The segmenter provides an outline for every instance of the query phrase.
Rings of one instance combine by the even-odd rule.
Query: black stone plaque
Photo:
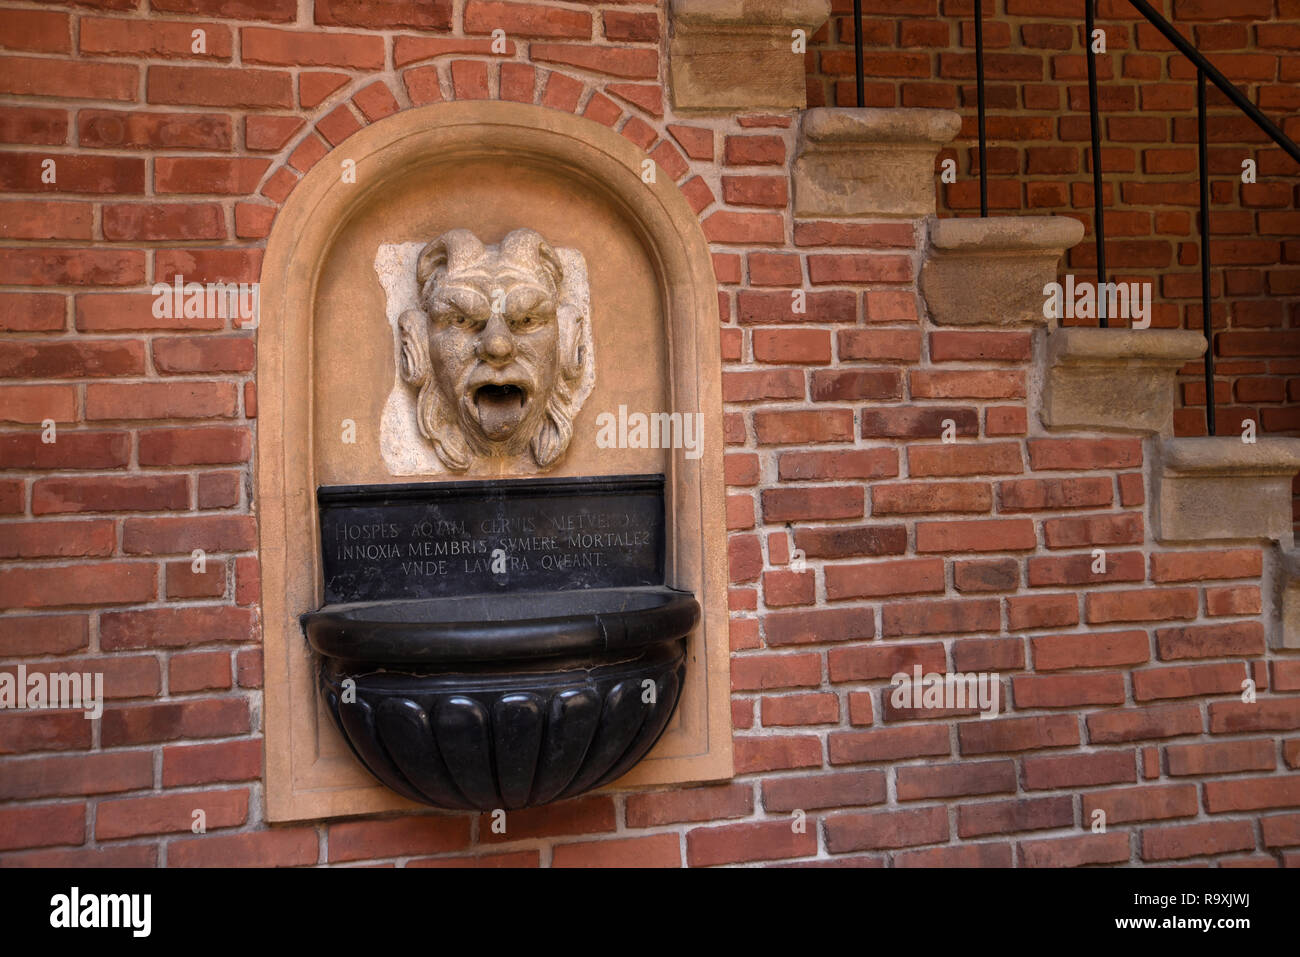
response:
[[[625,476],[319,487],[317,497],[320,513],[326,604],[489,594],[507,591],[536,591],[664,585],[665,541],[664,475]]]

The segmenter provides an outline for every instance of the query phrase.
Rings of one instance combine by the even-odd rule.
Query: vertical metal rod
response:
[[[1107,280],[1103,191],[1101,160],[1099,101],[1096,60],[1093,45],[1096,0],[1085,0],[1085,38],[1089,92],[1091,147],[1091,159],[1093,170],[1094,206],[1094,235],[1096,247],[1099,325],[1103,328],[1109,327],[1106,306],[1108,298],[1104,293]]]
[[[862,5],[860,0],[854,0],[853,8],[854,12],[855,75],[856,79],[856,105],[860,108],[865,106],[864,73],[863,40]]]
[[[974,24],[976,56],[978,124],[978,143],[980,174],[980,201],[981,217],[989,217],[988,194],[986,107],[983,32],[982,25],[983,19],[982,0],[974,0]]]
[[[1204,359],[1206,398],[1206,419],[1208,436],[1216,436],[1214,377],[1214,343],[1211,312],[1210,241],[1209,215],[1210,193],[1208,162],[1206,88],[1206,75],[1198,66],[1197,75],[1198,150],[1200,199],[1199,222],[1200,237],[1203,334],[1207,343]]]

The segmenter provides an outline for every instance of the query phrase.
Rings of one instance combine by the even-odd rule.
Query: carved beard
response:
[[[463,472],[469,469],[476,456],[510,456],[520,453],[511,439],[495,444],[474,429],[465,427],[460,412],[444,393],[433,375],[428,353],[428,319],[421,311],[409,310],[399,321],[402,347],[401,372],[404,380],[417,387],[417,422],[421,435],[430,442],[442,463],[451,471]],[[572,437],[572,422],[578,409],[574,409],[572,383],[575,378],[562,366],[549,393],[541,422],[527,444],[538,467],[546,468],[557,462],[567,449]]]

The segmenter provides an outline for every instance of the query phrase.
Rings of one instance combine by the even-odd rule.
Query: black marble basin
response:
[[[691,594],[662,586],[487,595],[334,605],[301,616],[307,638],[319,655],[319,683],[326,706],[357,757],[383,784],[413,800],[442,808],[490,810],[522,808],[571,797],[617,779],[648,753],[664,730],[678,702],[685,673],[685,638],[699,621],[699,605]]]
[[[655,586],[486,595],[331,605],[301,617],[311,647],[325,656],[359,661],[416,663],[485,662],[565,655],[623,652],[686,636],[698,621],[700,608],[691,593]]]

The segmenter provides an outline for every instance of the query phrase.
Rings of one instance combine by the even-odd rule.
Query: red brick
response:
[[[1204,856],[1239,850],[1252,850],[1256,847],[1254,829],[1249,821],[1222,821],[1202,824],[1194,824],[1160,828],[1144,829],[1141,834],[1142,860],[1147,861],[1161,861]]]
[[[589,39],[592,34],[592,15],[585,12],[524,3],[506,3],[493,0],[469,0],[464,9],[464,31],[469,34],[489,34],[498,29],[504,30],[508,36]],[[613,37],[613,39],[630,39],[626,37]]]
[[[1263,654],[1266,649],[1262,622],[1254,621],[1178,628],[1157,629],[1156,634],[1158,655],[1163,660],[1216,657],[1239,657]]]
[[[231,790],[207,790],[193,794],[156,796],[100,801],[96,813],[95,836],[97,840],[109,840],[144,835],[189,832],[195,821],[194,811],[203,810],[205,826],[209,829],[238,826],[248,821],[249,790],[243,789]]]
[[[1144,663],[1150,659],[1149,638],[1143,630],[1111,633],[1047,636],[1031,638],[1035,670],[1050,670],[1131,665]]]
[[[988,512],[992,506],[991,486],[986,483],[925,482],[898,484],[874,484],[871,489],[873,515],[956,512]]]
[[[784,218],[778,213],[747,213],[724,210],[712,214],[702,223],[706,238],[712,242],[725,244],[756,245],[781,244],[784,237]]]
[[[478,843],[497,843],[572,834],[592,834],[613,831],[615,827],[615,811],[611,799],[605,795],[580,798],[546,806],[507,812],[505,834],[492,833],[490,816],[486,814],[479,816]]]
[[[1257,578],[1262,572],[1262,552],[1257,549],[1240,549],[1191,552],[1158,552],[1151,555],[1151,579],[1155,582],[1172,582],[1218,580],[1241,578]]]
[[[1074,439],[1031,439],[1028,443],[1031,468],[1035,470],[1066,470],[1085,471],[1105,469],[1136,468],[1142,465],[1141,441],[1137,439],[1106,439],[1096,440]]]
[[[53,615],[19,616],[11,614],[0,618],[0,654],[5,657],[29,655],[63,654],[84,649],[88,646],[88,618],[80,615]]]
[[[105,709],[101,722],[101,746],[108,747],[191,738],[224,737],[247,733],[251,727],[248,705],[243,699],[212,698],[176,702],[112,707]]]
[[[147,70],[147,101],[152,104],[180,105],[237,108],[276,108],[285,109],[293,107],[293,77],[286,71],[261,69],[237,69],[227,66],[213,67],[170,66],[152,65]]]
[[[681,866],[680,838],[675,834],[662,834],[653,836],[561,844],[557,844],[552,851],[552,867],[575,867],[656,868]]]
[[[869,770],[774,778],[763,781],[763,805],[768,812],[787,813],[794,811],[836,807],[865,806],[883,803],[886,798],[886,772]]]
[[[55,249],[0,249],[0,282],[15,285],[80,285],[113,286],[140,285],[145,279],[143,252],[136,250],[59,248]],[[49,344],[54,348],[61,348],[63,344]]]
[[[854,609],[818,609],[810,610],[771,612],[763,618],[763,627],[766,644],[770,647],[779,647],[788,645],[869,639],[874,637],[874,617]]]
[[[237,410],[237,394],[233,384],[216,382],[195,382],[191,383],[140,383],[125,385],[89,385],[86,390],[86,419],[91,420],[167,419],[184,418],[233,417]]]
[[[853,812],[831,815],[825,820],[827,850],[834,854],[870,849],[898,848],[924,844],[942,843],[949,838],[948,814],[942,806],[899,811]]]
[[[1017,787],[1017,775],[1014,761],[973,762],[903,767],[897,769],[897,796],[899,801],[907,801],[1014,792]]]
[[[68,115],[65,110],[21,107],[0,107],[0,142],[48,145],[61,145],[67,141]]]
[[[169,58],[192,59],[230,59],[232,48],[230,31],[224,26],[187,22],[117,19],[80,17],[79,48],[82,54],[137,57],[150,59]],[[195,52],[192,31],[201,26],[204,30],[206,53]]]
[[[1073,822],[1073,800],[1067,796],[1060,797],[1026,798],[978,804],[963,804],[958,806],[958,833],[961,838],[966,839],[1001,833],[1015,833],[1039,829],[1051,829],[1070,826]]]
[[[828,693],[763,697],[761,701],[761,714],[764,727],[802,726],[824,724],[837,724],[840,719],[839,699],[833,694]],[[819,668],[818,677],[820,681],[820,659],[818,659]]]
[[[909,446],[907,451],[910,475],[914,477],[947,476],[966,476],[986,474],[1014,474],[1023,472],[1023,464],[1019,445],[1015,443],[996,443],[979,445],[954,444]]]
[[[425,815],[375,821],[369,820],[348,821],[329,825],[329,862],[335,862],[409,856],[462,850],[469,847],[470,819],[464,816]]]
[[[733,740],[734,759],[736,775],[796,768],[821,767],[823,763],[822,743],[816,736],[788,735],[756,737],[737,736]]]
[[[809,281],[815,285],[830,284],[897,283],[909,282],[914,276],[910,257],[899,255],[871,254],[812,254],[807,257]]]
[[[1195,589],[1160,588],[1121,592],[1094,592],[1085,596],[1086,619],[1090,624],[1137,621],[1159,621],[1196,618],[1198,611],[1198,597]]]
[[[183,608],[157,608],[138,611],[107,613],[101,615],[101,648],[107,651],[177,647],[214,642],[246,643],[254,638],[255,617],[249,609],[224,606],[196,607]]]
[[[653,827],[684,822],[711,821],[750,816],[753,810],[753,790],[748,784],[729,784],[721,786],[702,787],[656,792],[629,793],[626,805],[626,817],[628,828]]]
[[[65,327],[66,296],[32,293],[0,293],[0,331],[42,331],[61,330]]]
[[[171,746],[163,748],[163,786],[167,788],[206,785],[221,782],[233,782],[258,780],[262,772],[262,743],[260,739],[246,738],[227,742]]]
[[[1086,720],[1089,738],[1092,743],[1115,743],[1162,738],[1202,733],[1203,723],[1199,708],[1195,705],[1176,705],[1166,707],[1125,709],[1089,714]]]
[[[1080,741],[1076,719],[1071,715],[1015,718],[985,719],[958,724],[958,738],[962,755],[1033,750],[1044,748],[1078,745]]]
[[[60,756],[47,756],[6,760],[5,774],[0,777],[0,799],[13,800],[59,796],[89,796],[150,788],[153,784],[153,751],[142,750]]]
[[[1272,771],[1276,768],[1275,745],[1271,739],[1255,739],[1238,741],[1168,746],[1164,750],[1170,776],[1206,775],[1216,775],[1248,771]]]
[[[167,861],[169,866],[182,867],[269,867],[313,865],[319,861],[319,842],[316,830],[310,826],[231,834],[208,835],[196,839],[174,840],[167,844]]]
[[[1266,697],[1251,703],[1239,701],[1220,701],[1209,704],[1210,732],[1215,733],[1230,733],[1248,731],[1285,731],[1300,728],[1300,698],[1292,697]]]
[[[945,590],[944,565],[942,559],[919,559],[848,565],[828,565],[825,569],[826,596],[829,601],[914,594],[941,593]]]
[[[80,605],[125,604],[152,600],[157,595],[157,571],[154,564],[118,562],[60,566],[56,568],[41,567],[0,569],[0,605],[12,608],[27,608]]]
[[[992,520],[921,522],[916,525],[916,549],[917,553],[936,552],[971,552],[1031,550],[1037,547],[1037,538],[1032,521],[1027,519]]]
[[[882,633],[885,638],[916,635],[967,633],[979,631],[997,631],[1000,627],[1000,614],[997,600],[978,600],[922,601],[916,600],[900,603],[885,604],[882,609]]]
[[[692,867],[720,865],[753,861],[816,856],[818,843],[814,824],[801,833],[795,833],[791,823],[783,821],[768,821],[691,829],[686,835],[687,863]]]
[[[820,685],[821,679],[821,657],[817,654],[784,654],[780,655],[760,655],[738,656],[731,660],[731,683],[733,691],[747,691]]]
[[[195,653],[174,655],[170,657],[168,687],[171,694],[213,690],[223,690],[231,687],[231,663],[229,652],[199,652]]]
[[[948,756],[951,752],[948,729],[942,725],[913,725],[862,731],[833,732],[827,737],[831,764],[836,765],[890,761],[929,756]]]
[[[655,79],[658,75],[658,55],[656,50],[585,46],[576,44],[532,43],[531,48],[532,58],[536,61],[563,64],[590,71],[628,79]]]
[[[79,845],[84,842],[86,831],[86,804],[82,802],[41,805],[0,809],[0,851],[60,845]]]
[[[173,466],[237,464],[248,461],[251,451],[251,436],[247,428],[229,427],[209,427],[205,428],[171,429],[141,431],[139,441],[139,461],[142,466]]]
[[[0,58],[0,93],[83,99],[130,101],[136,98],[139,73],[137,66],[86,60],[75,61],[12,56]]]
[[[243,195],[253,193],[270,164],[270,160],[261,158],[182,157],[176,158],[160,157],[155,160],[155,188],[161,193],[173,193]]]
[[[1073,867],[1092,864],[1115,864],[1129,861],[1131,853],[1128,834],[1120,832],[1104,834],[1088,834],[1082,836],[1019,842],[1020,865],[1026,867]]]

